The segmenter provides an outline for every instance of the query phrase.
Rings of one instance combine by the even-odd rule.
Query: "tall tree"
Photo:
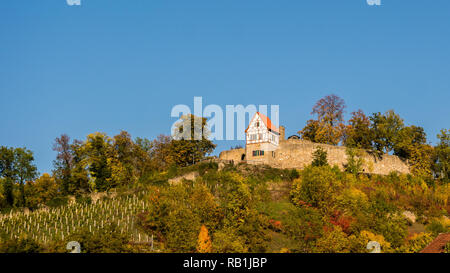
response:
[[[105,191],[115,186],[112,183],[112,173],[110,161],[111,157],[110,158],[111,144],[111,140],[106,134],[100,133],[96,133],[88,135],[85,145],[85,150],[87,157],[88,167],[89,173],[93,180],[91,181],[92,185],[96,190],[101,191]]]
[[[24,207],[26,203],[25,196],[25,182],[32,180],[36,178],[38,174],[37,167],[33,164],[34,158],[32,151],[28,150],[25,148],[16,148],[14,152],[14,163],[20,190],[21,195],[20,196],[20,205]]]
[[[393,150],[396,140],[397,136],[402,128],[404,127],[404,123],[402,118],[392,110],[390,110],[383,114],[379,113],[374,113],[369,119],[373,122],[371,127],[373,134],[373,143],[375,150],[381,152],[388,153]]]
[[[146,151],[150,159],[150,165],[152,169],[159,170],[164,170],[174,163],[170,155],[170,149],[172,141],[171,136],[159,135],[157,138],[151,141],[146,139],[137,139],[136,142],[141,148],[142,150]]]
[[[372,149],[372,141],[373,137],[372,131],[370,128],[371,124],[370,119],[366,116],[362,110],[360,110],[351,113],[351,117],[345,130],[344,141],[344,145],[351,148]]]
[[[427,140],[426,134],[423,128],[416,126],[412,125],[412,126],[405,127],[400,129],[394,139],[393,149],[395,155],[408,159],[410,158],[412,154],[414,149],[419,148],[423,145],[426,144]]]
[[[437,177],[441,179],[446,183],[450,183],[450,130],[444,129],[437,135],[439,142],[435,149],[435,157],[433,169]]]
[[[315,121],[311,120],[304,129],[299,132],[302,136],[302,138],[312,140],[316,142],[334,145],[337,145],[341,140],[344,131],[343,114],[346,107],[344,100],[333,94],[320,99],[315,105],[311,114],[318,116]]]
[[[54,175],[61,185],[62,191],[67,194],[72,194],[73,192],[71,185],[72,181],[72,171],[73,167],[74,153],[72,147],[70,143],[70,138],[67,134],[63,134],[58,138],[56,138],[53,146],[53,150],[57,152],[56,160],[54,162],[55,171],[54,169]]]
[[[313,108],[312,115],[316,114],[318,116],[318,120],[329,124],[334,127],[339,123],[343,121],[343,117],[344,111],[346,107],[345,103],[343,99],[333,94],[326,96],[318,101]]]
[[[131,183],[137,181],[137,173],[136,168],[137,164],[136,149],[135,144],[132,139],[130,134],[125,131],[121,131],[121,133],[115,136],[114,136],[112,145],[113,149],[113,153],[111,162],[112,166],[112,173],[113,179],[117,181],[117,183],[122,184],[126,184]]]
[[[71,145],[71,149],[73,153],[73,168],[71,173],[72,177],[70,182],[68,186],[68,192],[71,194],[80,194],[85,193],[92,189],[90,184],[89,165],[88,157],[86,151],[86,146],[84,142],[80,140],[74,140]]]
[[[25,205],[25,194],[24,185],[26,181],[34,179],[37,175],[37,169],[33,162],[34,160],[33,153],[25,148],[10,148],[1,146],[0,149],[0,176],[5,179],[4,190],[7,203],[11,206],[14,204],[13,185],[15,182],[19,183],[20,194],[20,198],[17,204],[22,206]]]
[[[433,147],[427,144],[427,139],[426,134],[423,128],[417,126],[411,125],[413,126],[404,127],[400,129],[394,140],[393,150],[395,155],[399,156],[408,160],[411,166],[411,170],[413,174],[417,175],[430,177],[432,173],[432,166],[434,150]]]
[[[13,206],[14,202],[13,189],[13,184],[16,179],[16,173],[14,169],[14,149],[12,148],[1,146],[0,149],[0,177],[4,177],[4,193],[6,201],[9,206]]]

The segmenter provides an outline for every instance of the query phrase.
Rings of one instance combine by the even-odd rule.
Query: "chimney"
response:
[[[284,126],[280,126],[279,128],[280,132],[280,139],[278,140],[283,141],[285,140],[285,128]]]

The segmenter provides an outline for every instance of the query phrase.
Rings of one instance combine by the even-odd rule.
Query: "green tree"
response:
[[[87,155],[85,151],[85,143],[79,140],[74,140],[72,144],[71,143],[71,148],[73,152],[73,167],[71,173],[71,178],[70,183],[67,184],[67,192],[71,194],[75,194],[79,195],[80,194],[87,193],[90,189],[89,179],[88,162]]]
[[[409,127],[404,127],[399,131],[397,135],[393,146],[394,154],[408,160],[411,166],[411,170],[413,174],[424,176],[431,176],[432,174],[433,155],[434,153],[433,147],[427,144],[427,140],[425,131],[422,127],[414,126],[407,126]]]
[[[13,186],[15,182],[19,183],[20,194],[20,198],[17,203],[17,204],[22,206],[25,205],[25,200],[24,185],[26,181],[34,179],[37,175],[37,169],[33,162],[34,160],[33,153],[25,148],[10,148],[1,146],[0,149],[0,177],[5,178],[4,189],[5,197],[7,202],[11,207],[14,203]]]
[[[435,149],[434,162],[433,166],[433,170],[437,177],[448,183],[450,182],[450,130],[444,129],[438,135],[439,142]]]
[[[208,138],[210,134],[207,125],[207,119],[205,118],[196,117],[192,115],[181,116],[181,121],[175,125],[173,136],[169,150],[169,160],[180,166],[186,166],[195,164],[204,159],[206,155],[211,153],[216,146]]]
[[[20,205],[24,207],[26,203],[25,196],[25,189],[24,189],[26,181],[30,181],[36,178],[37,174],[38,176],[37,167],[33,164],[34,158],[33,153],[25,148],[16,148],[14,152],[15,159],[14,163],[20,190]]]
[[[16,174],[14,166],[14,148],[12,148],[1,146],[0,149],[0,177],[4,177],[4,182],[3,189],[6,201],[9,206],[13,206],[14,202],[13,189],[13,184],[16,179]]]
[[[311,164],[311,165],[316,167],[323,166],[327,166],[328,164],[327,157],[327,153],[322,147],[318,146],[313,153],[313,160]]]
[[[399,133],[404,126],[404,123],[402,118],[392,110],[390,110],[383,114],[379,113],[374,113],[370,118],[372,124],[371,128],[373,133],[373,144],[375,150],[381,153],[388,153],[393,150]]]
[[[110,162],[111,141],[109,137],[102,133],[95,133],[87,136],[87,140],[85,144],[85,151],[87,155],[87,159],[89,172],[90,175],[93,179],[93,184],[95,189],[99,191],[104,191],[108,190],[114,186],[116,186],[112,184],[112,172]]]
[[[139,154],[139,148],[133,141],[129,133],[125,131],[121,131],[119,135],[114,136],[112,146],[113,149],[112,154],[111,163],[112,175],[113,179],[120,185],[124,185],[138,181],[138,162],[137,158],[145,154]]]
[[[421,146],[426,144],[427,140],[426,134],[423,127],[413,126],[404,127],[400,129],[395,139],[393,147],[394,153],[396,155],[407,159],[411,158],[414,149]]]
[[[358,150],[353,148],[347,148],[346,150],[347,158],[347,162],[345,165],[345,170],[350,173],[356,175],[362,172],[363,161],[361,157],[358,156]]]

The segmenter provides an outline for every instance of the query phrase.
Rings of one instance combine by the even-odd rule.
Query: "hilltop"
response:
[[[441,232],[449,232],[450,192],[448,185],[428,184],[422,179],[411,176],[393,173],[387,176],[354,175],[327,165],[306,167],[303,171],[278,169],[267,166],[256,166],[244,164],[218,166],[215,162],[204,162],[189,167],[175,168],[159,173],[144,183],[102,198],[93,203],[89,196],[79,197],[75,203],[60,204],[50,209],[11,216],[6,215],[2,217],[3,242],[1,252],[11,250],[15,242],[20,242],[22,247],[27,246],[35,251],[54,252],[66,252],[65,242],[76,239],[82,242],[82,250],[92,252],[195,252],[199,251],[199,234],[202,227],[206,228],[209,245],[205,252],[365,252],[367,243],[374,240],[380,243],[384,252],[418,252]],[[169,180],[193,172],[199,174],[192,180],[183,179],[175,185],[170,185]],[[50,233],[52,225],[57,226],[55,234]],[[15,239],[8,238],[13,227]]]

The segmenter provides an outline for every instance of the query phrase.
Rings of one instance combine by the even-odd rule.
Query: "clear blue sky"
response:
[[[303,127],[316,100],[332,92],[344,98],[348,106],[347,114],[360,108],[369,113],[394,109],[410,124],[423,125],[431,142],[436,142],[436,135],[441,128],[450,128],[450,0],[382,0],[382,7],[370,6],[363,0],[82,0],[81,7],[68,6],[65,0],[3,0],[0,7],[0,145],[30,148],[34,153],[40,173],[50,171],[55,154],[51,149],[54,138],[65,132],[73,138],[83,139],[87,134],[98,131],[114,135],[125,129],[134,136],[153,138],[161,133],[169,134],[174,119],[170,117],[170,109],[176,104],[193,105],[193,96],[203,96],[204,104],[276,104],[280,105],[280,122],[287,127],[287,134],[293,134]],[[218,143],[218,152],[238,143],[222,141]]]

